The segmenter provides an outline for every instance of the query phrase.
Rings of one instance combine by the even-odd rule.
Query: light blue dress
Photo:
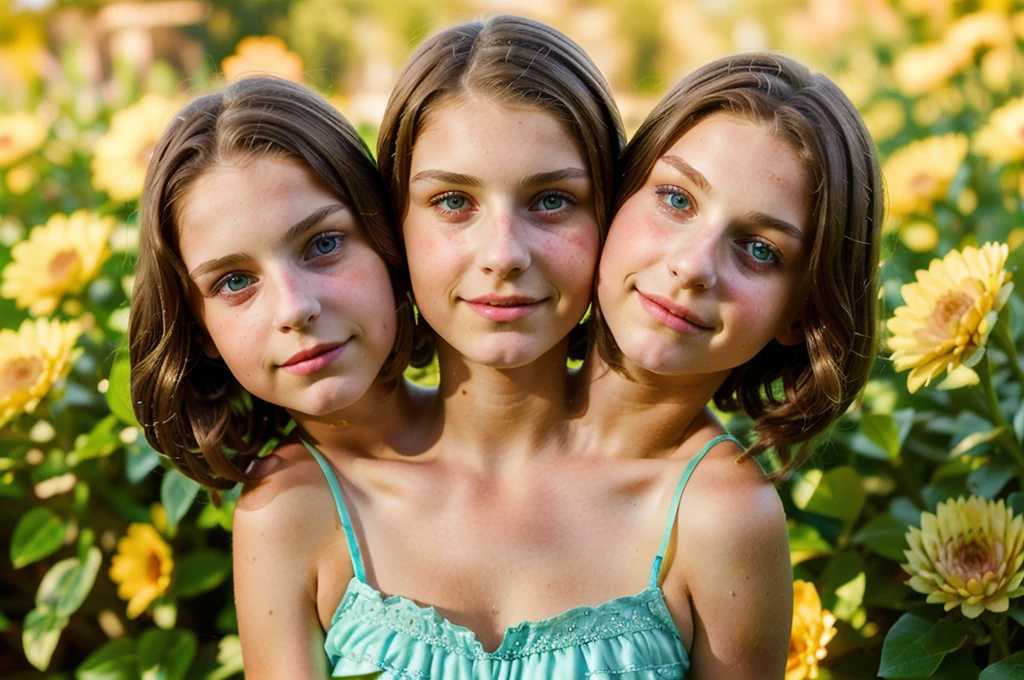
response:
[[[728,434],[714,438],[687,464],[675,492],[658,554],[652,564],[649,587],[634,595],[616,598],[594,607],[578,607],[538,622],[524,622],[507,630],[498,649],[487,653],[470,629],[449,622],[431,607],[425,608],[402,596],[386,597],[367,583],[363,562],[337,476],[322,454],[307,442],[303,442],[322,468],[333,494],[349,548],[354,573],[328,629],[325,644],[332,677],[369,677],[384,680],[410,679],[567,680],[589,679],[626,680],[670,680],[687,678],[691,662],[666,604],[659,582],[661,564],[670,539],[684,486],[698,463],[713,446],[725,440],[739,442]]]

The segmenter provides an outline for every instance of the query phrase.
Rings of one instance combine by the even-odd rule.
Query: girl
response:
[[[808,458],[810,440],[842,414],[866,382],[875,347],[875,275],[883,207],[882,189],[875,149],[854,107],[832,82],[783,57],[753,54],[722,58],[689,75],[657,105],[627,148],[616,213],[601,260],[597,293],[597,352],[587,361],[589,403],[575,434],[581,453],[615,457],[677,458],[689,461],[687,475],[705,457],[680,499],[675,558],[660,565],[662,590],[693,664],[692,678],[781,678],[785,667],[792,597],[785,522],[779,498],[751,457],[772,447],[782,464],[772,477],[782,476]],[[736,440],[707,451],[725,432],[705,406],[712,397],[723,410],[743,409],[753,420],[758,440],[746,453]]]
[[[354,129],[317,94],[286,81],[259,78],[243,81],[186,105],[163,135],[151,160],[142,201],[142,233],[129,326],[133,400],[149,441],[185,473],[213,490],[249,483],[235,513],[234,550],[238,619],[249,677],[322,677],[324,660],[311,641],[320,636],[348,578],[334,578],[333,561],[346,550],[335,538],[331,495],[314,460],[299,443],[286,444],[253,468],[257,453],[290,415],[304,436],[367,455],[422,447],[429,409],[416,406],[423,397],[400,378],[410,352],[413,324],[404,259],[391,229],[383,185],[366,148]]]

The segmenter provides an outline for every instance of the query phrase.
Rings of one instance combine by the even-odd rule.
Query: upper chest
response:
[[[651,568],[665,530],[679,466],[651,461],[649,467],[595,463],[550,463],[513,478],[486,480],[443,468],[391,471],[380,484],[370,478],[343,484],[369,582],[385,595],[398,594],[432,607],[454,623],[472,629],[487,649],[496,648],[506,628],[524,621],[539,621],[578,606],[595,606],[613,599],[636,594],[650,585]],[[351,570],[342,568],[334,580],[329,569],[322,569],[318,594],[322,622],[328,623],[346,587]],[[685,641],[692,627],[688,604],[672,590],[665,599]],[[348,562],[343,538],[325,549],[326,564]]]

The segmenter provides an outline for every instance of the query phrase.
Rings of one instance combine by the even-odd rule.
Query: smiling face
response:
[[[222,358],[239,383],[256,397],[301,414],[323,416],[352,405],[369,391],[394,343],[396,323],[394,298],[385,264],[366,239],[349,209],[306,168],[288,160],[266,158],[235,165],[218,165],[201,175],[185,195],[178,220],[180,254],[200,297],[193,302],[207,335],[202,340],[204,353]]]
[[[811,239],[812,188],[808,172],[787,142],[773,135],[765,126],[725,114],[715,114],[690,129],[657,159],[644,185],[623,204],[612,223],[600,263],[598,296],[604,318],[627,363],[660,375],[724,375],[752,358],[774,338],[787,345],[804,340],[799,321],[804,304]]]
[[[591,178],[583,156],[566,128],[549,113],[535,107],[511,107],[469,94],[436,107],[416,140],[411,162],[408,209],[403,224],[413,290],[420,313],[443,340],[470,361],[501,369],[527,365],[558,346],[588,308],[599,242]]]

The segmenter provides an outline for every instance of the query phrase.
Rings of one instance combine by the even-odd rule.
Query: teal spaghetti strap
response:
[[[355,577],[362,583],[367,583],[361,553],[344,500],[341,488],[336,475],[323,455],[314,447],[303,439],[303,444],[314,457],[322,470],[330,487],[345,534]]]
[[[743,444],[733,436],[727,434],[715,437],[704,446],[697,455],[693,457],[687,465],[678,483],[671,503],[668,517],[659,549],[653,564],[650,579],[650,587],[658,587],[659,576],[663,560],[671,537],[678,511],[678,508],[683,490],[694,469],[706,454],[716,445],[723,441],[731,441],[744,448]]]

